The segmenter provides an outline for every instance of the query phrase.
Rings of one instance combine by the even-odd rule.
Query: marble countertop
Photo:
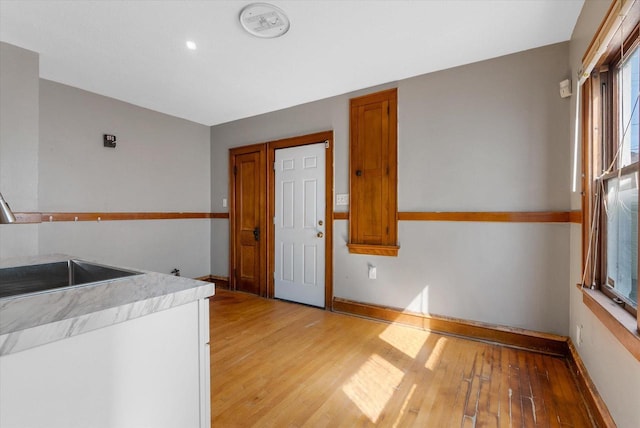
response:
[[[21,296],[13,296],[0,299],[0,356],[13,353],[142,316],[212,296],[214,292],[214,284],[197,280],[118,266],[114,267],[142,272],[142,274]],[[95,261],[61,255],[50,255],[0,261],[0,268],[49,263],[74,259]]]

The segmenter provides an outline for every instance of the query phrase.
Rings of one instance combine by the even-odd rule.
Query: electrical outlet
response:
[[[377,278],[377,268],[374,266],[369,265],[368,270],[368,278],[374,280]]]
[[[347,194],[337,194],[336,197],[336,205],[342,205],[342,206],[350,204],[349,203],[349,195]]]
[[[576,342],[577,346],[581,346],[583,341],[583,326],[581,325],[577,325],[576,328]]]

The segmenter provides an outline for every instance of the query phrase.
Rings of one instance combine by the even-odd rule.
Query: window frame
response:
[[[620,68],[630,55],[626,54],[621,58],[622,51],[632,53],[636,49],[640,49],[640,25],[637,21],[633,28],[625,38],[623,43],[619,44],[605,54],[595,67],[594,71],[584,84],[583,109],[583,207],[584,220],[583,227],[583,265],[584,271],[583,284],[597,289],[637,319],[640,326],[637,307],[633,306],[630,301],[617,293],[608,285],[607,264],[607,220],[603,202],[606,198],[607,181],[634,172],[640,175],[640,160],[623,167],[615,165],[609,173],[598,177],[613,161],[619,138],[619,103],[618,76]],[[640,268],[640,252],[638,252],[638,265]],[[640,214],[638,220],[640,225]]]

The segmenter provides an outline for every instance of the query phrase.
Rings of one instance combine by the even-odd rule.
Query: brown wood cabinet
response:
[[[350,100],[350,186],[349,249],[350,253],[396,256],[399,248],[397,244],[397,89],[392,89],[356,98]]]

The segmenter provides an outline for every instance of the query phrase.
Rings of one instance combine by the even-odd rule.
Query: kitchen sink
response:
[[[43,264],[4,268],[0,269],[0,299],[20,295],[45,292],[63,288],[126,277],[143,274],[141,273],[97,264],[74,259],[66,261]]]

